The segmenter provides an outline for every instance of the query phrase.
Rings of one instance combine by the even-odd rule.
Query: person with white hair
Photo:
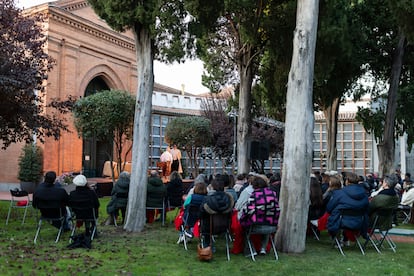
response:
[[[78,207],[77,205],[81,202],[87,202],[87,205],[81,206],[84,208],[94,208],[95,212],[95,217],[97,218],[99,213],[99,209],[100,203],[97,195],[95,191],[90,188],[87,184],[87,180],[85,176],[80,174],[76,176],[73,180],[73,185],[75,183],[76,189],[70,193],[69,198],[69,202],[68,206],[74,208]],[[85,230],[86,228],[85,234],[89,237],[92,233],[89,231],[95,227],[94,222],[89,221],[85,223]],[[77,220],[77,226],[79,227],[84,222]],[[96,235],[96,230],[95,233]]]

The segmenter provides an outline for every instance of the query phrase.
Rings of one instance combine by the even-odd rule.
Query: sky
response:
[[[177,89],[181,90],[184,84],[184,91],[194,94],[198,94],[208,92],[209,90],[201,84],[201,78],[203,71],[203,65],[202,61],[198,60],[187,60],[186,62],[181,64],[175,63],[172,65],[168,65],[161,63],[157,61],[154,62],[154,74],[155,82]],[[53,2],[49,0],[15,0],[16,6],[20,8],[26,8],[47,2]]]

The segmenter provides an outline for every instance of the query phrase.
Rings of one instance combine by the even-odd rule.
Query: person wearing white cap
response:
[[[79,207],[79,203],[82,202],[82,208],[95,208],[95,213],[96,219],[98,216],[98,210],[100,205],[99,200],[95,191],[89,188],[86,177],[83,175],[77,175],[73,180],[73,184],[76,184],[76,189],[70,193],[69,198],[69,207]],[[86,235],[91,235],[90,231],[93,227],[90,223],[85,223]],[[82,225],[82,221],[78,221],[76,226],[80,227]]]

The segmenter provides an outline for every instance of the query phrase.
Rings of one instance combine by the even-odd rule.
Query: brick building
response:
[[[102,20],[95,13],[86,1],[80,0],[63,0],[42,4],[24,11],[28,13],[42,13],[47,14],[48,18],[44,28],[47,33],[47,53],[57,61],[49,75],[46,90],[46,102],[53,98],[58,97],[62,99],[69,95],[84,97],[103,89],[116,89],[129,91],[135,94],[137,85],[137,75],[135,46],[132,33],[128,32],[123,33],[115,32]],[[106,145],[92,139],[86,140],[80,139],[72,124],[70,133],[66,133],[57,141],[47,138],[45,144],[40,144],[44,153],[44,171],[53,170],[60,174],[64,172],[78,172],[82,171],[90,176],[100,176],[104,162],[107,158],[104,153]],[[154,104],[162,102],[173,105],[178,108],[159,107],[154,106],[156,124],[160,127],[158,134],[154,138],[152,144],[157,146],[157,151],[153,149],[152,154],[159,155],[159,149],[163,143],[160,135],[168,120],[176,114],[199,114],[200,98],[184,92],[156,84],[154,88]],[[3,167],[0,171],[0,190],[5,190],[17,184],[18,158],[23,144],[13,144],[6,150],[0,150],[0,163]],[[178,107],[186,109],[180,111]],[[69,121],[73,120],[68,116]]]

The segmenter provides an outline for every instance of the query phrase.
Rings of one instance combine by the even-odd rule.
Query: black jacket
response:
[[[68,201],[69,197],[66,191],[62,188],[56,186],[52,183],[41,183],[36,190],[33,195],[33,207],[38,209],[47,208],[57,208],[61,206],[62,214],[66,214],[66,206],[68,205]],[[48,215],[43,212],[42,212],[43,215]]]
[[[95,208],[95,216],[98,216],[98,209],[100,205],[99,200],[96,193],[88,187],[87,186],[81,187],[83,186],[78,186],[75,190],[70,193],[69,198],[69,202],[68,206],[74,209],[76,209],[76,207],[89,208]]]

